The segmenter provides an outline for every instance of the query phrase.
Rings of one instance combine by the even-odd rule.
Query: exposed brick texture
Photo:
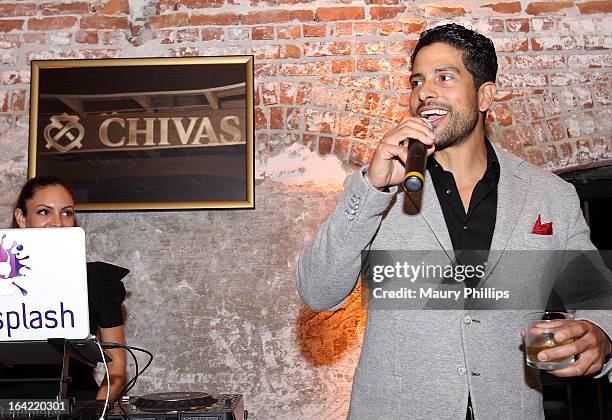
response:
[[[588,150],[593,159],[610,160],[610,124],[612,49],[612,31],[608,14],[612,11],[610,2],[601,0],[579,1],[514,1],[409,4],[399,0],[369,0],[333,3],[314,0],[162,0],[143,3],[115,0],[39,2],[10,0],[0,3],[0,45],[1,73],[0,119],[11,122],[28,115],[29,59],[90,58],[161,55],[171,56],[254,54],[257,90],[255,124],[259,134],[268,136],[267,148],[287,147],[287,139],[294,139],[321,153],[334,155],[350,166],[365,163],[384,132],[407,113],[407,101],[410,91],[410,56],[421,31],[443,22],[458,21],[493,38],[499,58],[498,94],[488,118],[492,139],[507,149],[536,163],[554,168],[575,162],[566,159]],[[275,137],[286,139],[275,143]]]

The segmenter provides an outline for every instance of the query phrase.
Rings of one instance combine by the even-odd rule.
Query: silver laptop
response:
[[[40,228],[38,229],[12,229],[0,230],[0,342],[27,341],[45,341],[50,338],[83,339],[89,335],[89,317],[86,268],[85,236],[82,228]]]

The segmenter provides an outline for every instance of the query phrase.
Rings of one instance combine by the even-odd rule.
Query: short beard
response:
[[[480,111],[476,107],[475,112],[465,116],[460,115],[456,117],[451,109],[451,114],[454,117],[449,121],[448,128],[444,131],[440,133],[436,133],[436,137],[435,145],[436,151],[440,151],[450,147],[459,145],[466,141],[472,133],[478,124]]]

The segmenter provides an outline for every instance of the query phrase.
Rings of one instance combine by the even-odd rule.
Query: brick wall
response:
[[[456,21],[476,28],[496,40],[501,65],[499,98],[490,115],[493,139],[507,149],[554,170],[610,162],[611,137],[610,76],[612,66],[610,1],[568,2],[438,3],[373,0],[369,2],[286,0],[264,2],[240,0],[114,0],[48,2],[0,1],[0,219],[6,227],[17,192],[26,177],[29,92],[29,59],[255,54],[256,62],[257,173],[281,174],[258,181],[256,211],[214,212],[82,213],[78,217],[88,236],[88,256],[129,267],[126,329],[128,342],[151,350],[156,358],[151,368],[139,381],[132,395],[158,391],[197,390],[242,392],[253,418],[345,419],[353,372],[358,357],[365,316],[357,294],[338,312],[316,314],[303,307],[295,290],[294,272],[298,253],[334,206],[337,185],[317,172],[330,172],[338,183],[345,174],[338,162],[350,167],[367,161],[381,135],[405,113],[409,92],[409,56],[420,31],[439,22]],[[318,187],[290,185],[281,175],[292,171]]]
[[[462,2],[450,5],[435,2],[388,0],[323,2],[303,0],[257,1],[229,0],[112,0],[91,2],[0,2],[0,52],[2,62],[0,100],[0,130],[6,131],[28,117],[29,59],[126,57],[131,56],[173,56],[223,54],[254,54],[256,61],[256,109],[257,147],[261,157],[278,152],[291,143],[302,143],[322,154],[333,153],[345,163],[360,164],[367,161],[381,135],[405,113],[408,95],[409,56],[419,32],[440,22],[455,21],[479,30],[494,39],[500,60],[499,93],[490,118],[495,140],[506,149],[524,156],[534,163],[557,169],[611,159],[610,69],[612,65],[612,21],[609,1]]]

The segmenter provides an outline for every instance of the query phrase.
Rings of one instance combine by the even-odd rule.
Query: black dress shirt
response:
[[[491,143],[485,138],[487,154],[487,167],[483,176],[476,185],[472,193],[467,212],[465,210],[453,174],[445,169],[430,155],[427,167],[430,173],[457,259],[457,263],[473,265],[483,264],[487,260],[495,226],[497,205],[497,190],[500,173],[499,162]],[[473,282],[468,282],[467,285],[471,286]]]

